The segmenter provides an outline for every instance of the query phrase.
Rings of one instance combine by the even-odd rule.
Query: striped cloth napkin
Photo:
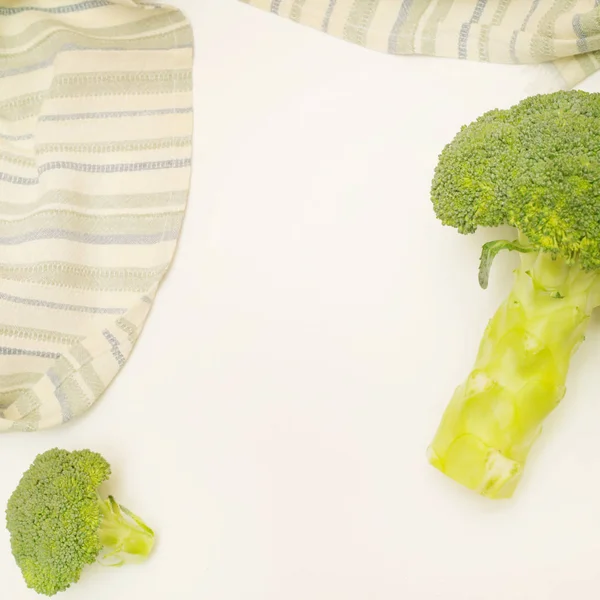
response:
[[[241,0],[241,1],[309,26],[356,44],[391,54],[418,54],[489,62],[523,64],[548,62],[554,65],[560,78],[557,86],[567,89],[575,86],[600,67],[600,0]]]
[[[126,362],[144,324],[160,284],[172,260],[185,211],[190,181],[192,118],[192,30],[179,10],[124,0],[0,0],[0,431],[16,430],[29,431],[56,426],[82,414],[99,397]]]

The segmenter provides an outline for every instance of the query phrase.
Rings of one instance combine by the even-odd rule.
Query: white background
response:
[[[175,0],[192,20],[196,36],[195,91],[195,167],[189,209],[176,261],[131,361],[106,395],[88,415],[64,429],[1,437],[0,500],[4,503],[34,456],[52,446],[102,451],[115,469],[109,490],[156,528],[160,540],[152,560],[142,567],[88,569],[79,584],[60,597],[76,600],[399,600],[596,600],[600,594],[600,377],[599,373],[600,318],[573,363],[566,400],[549,420],[514,499],[496,503],[462,489],[429,466],[424,453],[454,387],[469,371],[484,326],[509,288],[513,256],[499,256],[489,290],[479,290],[476,271],[481,243],[498,233],[462,236],[436,222],[427,193],[438,153],[462,125],[489,108],[509,106],[529,94],[552,89],[550,72],[542,67],[514,67],[376,54],[230,0]],[[22,600],[38,597],[26,589],[9,551],[8,534],[0,527],[1,600]],[[582,88],[600,92],[600,77],[592,77]]]

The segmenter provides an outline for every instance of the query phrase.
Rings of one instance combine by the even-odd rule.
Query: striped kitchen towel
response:
[[[391,54],[416,54],[510,64],[552,63],[556,68],[559,79],[558,86],[565,89],[573,87],[600,68],[600,0],[241,0],[247,3],[362,46]]]
[[[159,286],[173,258],[184,215],[190,182],[192,127],[192,31],[185,17],[175,8],[141,4],[136,0],[0,0],[0,431],[29,431],[56,426],[82,414],[96,401],[126,362],[145,322]]]

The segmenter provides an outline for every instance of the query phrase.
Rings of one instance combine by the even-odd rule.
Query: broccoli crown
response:
[[[577,260],[582,267],[588,269],[600,268],[600,130],[600,95],[581,91],[563,91],[555,93],[533,96],[508,109],[489,111],[462,129],[441,153],[432,184],[432,202],[438,218],[445,224],[455,227],[462,233],[472,233],[479,227],[513,226],[521,232],[535,249],[560,256],[570,263]]]
[[[7,528],[10,532],[12,552],[28,586],[39,593],[50,596],[65,590],[78,581],[82,570],[88,564],[94,563],[102,547],[98,533],[102,517],[97,491],[100,484],[110,477],[110,466],[102,456],[89,450],[71,451],[52,449],[38,456],[23,476],[8,502],[6,513]]]

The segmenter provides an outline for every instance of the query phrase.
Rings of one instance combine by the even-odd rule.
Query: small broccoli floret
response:
[[[8,501],[6,512],[6,524],[10,535],[12,552],[28,586],[41,594],[50,596],[65,590],[78,581],[84,567],[99,560],[109,560],[108,564],[118,566],[133,559],[145,560],[153,549],[154,533],[136,516],[116,503],[112,497],[104,500],[98,494],[98,487],[111,476],[110,465],[102,456],[89,450],[72,451],[53,449],[37,456]]]
[[[430,462],[449,477],[482,494],[494,498],[511,497],[519,480],[532,445],[540,433],[543,421],[562,400],[571,357],[582,341],[592,311],[600,302],[600,94],[572,91],[530,97],[508,110],[492,110],[461,130],[452,142],[442,150],[432,183],[432,203],[439,220],[468,235],[480,227],[513,226],[516,230],[514,240],[499,240],[485,244],[481,255],[479,281],[485,289],[493,257],[502,249],[519,252],[521,258],[512,290],[486,328],[474,366],[466,381],[456,389],[428,451]]]

